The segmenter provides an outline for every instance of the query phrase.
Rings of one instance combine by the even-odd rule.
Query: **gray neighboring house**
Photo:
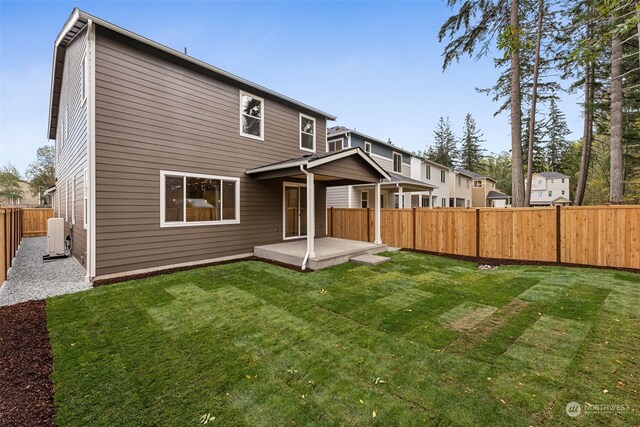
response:
[[[381,183],[380,208],[408,208],[422,206],[422,198],[428,202],[432,198],[432,194],[437,188],[436,186],[413,177],[412,164],[415,164],[415,157],[411,152],[358,131],[342,126],[335,126],[327,129],[327,152],[338,152],[352,148],[358,148],[364,151],[390,175],[390,179]],[[358,184],[327,189],[327,207],[346,208],[372,208],[378,206],[374,193],[374,187],[370,184]],[[419,168],[416,172],[420,173]]]
[[[314,238],[325,235],[327,187],[368,184],[379,190],[380,181],[390,176],[359,147],[327,153],[326,122],[336,117],[174,50],[75,8],[54,43],[48,137],[56,142],[56,182],[52,204],[58,217],[65,218],[65,233],[72,237],[72,254],[86,268],[86,281],[250,256],[255,246],[305,238],[311,258]]]

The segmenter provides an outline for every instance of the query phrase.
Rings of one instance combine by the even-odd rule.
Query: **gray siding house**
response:
[[[252,254],[254,246],[305,237],[312,250],[314,238],[325,235],[326,189],[334,185],[376,185],[389,175],[359,148],[327,153],[326,122],[336,117],[171,49],[75,8],[56,40],[54,48],[48,137],[56,142],[56,184],[53,203],[57,216],[65,218],[66,232],[72,239],[72,253],[86,269],[86,279],[105,278],[242,257]]]
[[[431,194],[437,187],[425,181],[412,178],[412,153],[399,147],[354,130],[341,126],[335,126],[327,129],[327,152],[336,152],[352,148],[359,148],[365,152],[389,174],[390,178],[381,184],[380,208],[406,208],[422,206],[421,201],[422,194],[426,200],[431,200]],[[327,188],[327,206],[339,208],[365,208],[378,206],[372,185],[361,184],[338,187]]]

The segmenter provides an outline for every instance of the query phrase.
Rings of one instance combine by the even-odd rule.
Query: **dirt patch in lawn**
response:
[[[460,330],[462,334],[448,345],[447,349],[458,351],[465,350],[472,347],[477,343],[485,339],[494,332],[501,328],[511,319],[527,307],[530,303],[516,298],[479,323],[475,327]]]
[[[22,303],[0,308],[0,426],[55,426],[54,414],[53,387],[51,380],[52,366],[52,353],[48,335],[45,302],[41,300]]]

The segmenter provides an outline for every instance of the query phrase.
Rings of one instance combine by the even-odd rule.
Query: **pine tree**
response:
[[[544,152],[542,138],[541,128],[539,123],[536,123],[533,135],[533,145],[532,168],[532,173],[545,171]],[[530,117],[528,112],[523,118],[523,123],[522,127],[523,131],[523,136],[522,140],[523,148],[523,160],[524,164],[528,164],[528,150],[530,130]]]
[[[482,167],[483,154],[485,150],[481,148],[481,143],[486,141],[482,139],[483,135],[481,131],[477,127],[476,122],[470,113],[465,114],[463,134],[461,139],[460,162],[460,166],[468,170],[475,172],[479,172]]]
[[[428,159],[446,166],[453,169],[458,163],[458,150],[456,144],[456,138],[453,132],[449,118],[445,119],[440,116],[434,135],[433,144],[426,150],[426,156]]]
[[[563,159],[570,144],[566,137],[570,132],[566,122],[566,116],[558,107],[556,99],[552,98],[550,102],[546,120],[541,123],[542,131],[542,142],[544,145],[544,159],[546,169],[553,171],[565,172],[566,167],[563,163]]]

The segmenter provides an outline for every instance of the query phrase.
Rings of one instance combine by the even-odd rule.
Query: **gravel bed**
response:
[[[85,271],[75,258],[72,257],[43,262],[42,257],[46,253],[47,237],[34,237],[23,239],[7,279],[0,289],[0,306],[6,306],[26,301],[39,300],[54,296],[82,291],[91,288],[90,284],[84,282]]]

